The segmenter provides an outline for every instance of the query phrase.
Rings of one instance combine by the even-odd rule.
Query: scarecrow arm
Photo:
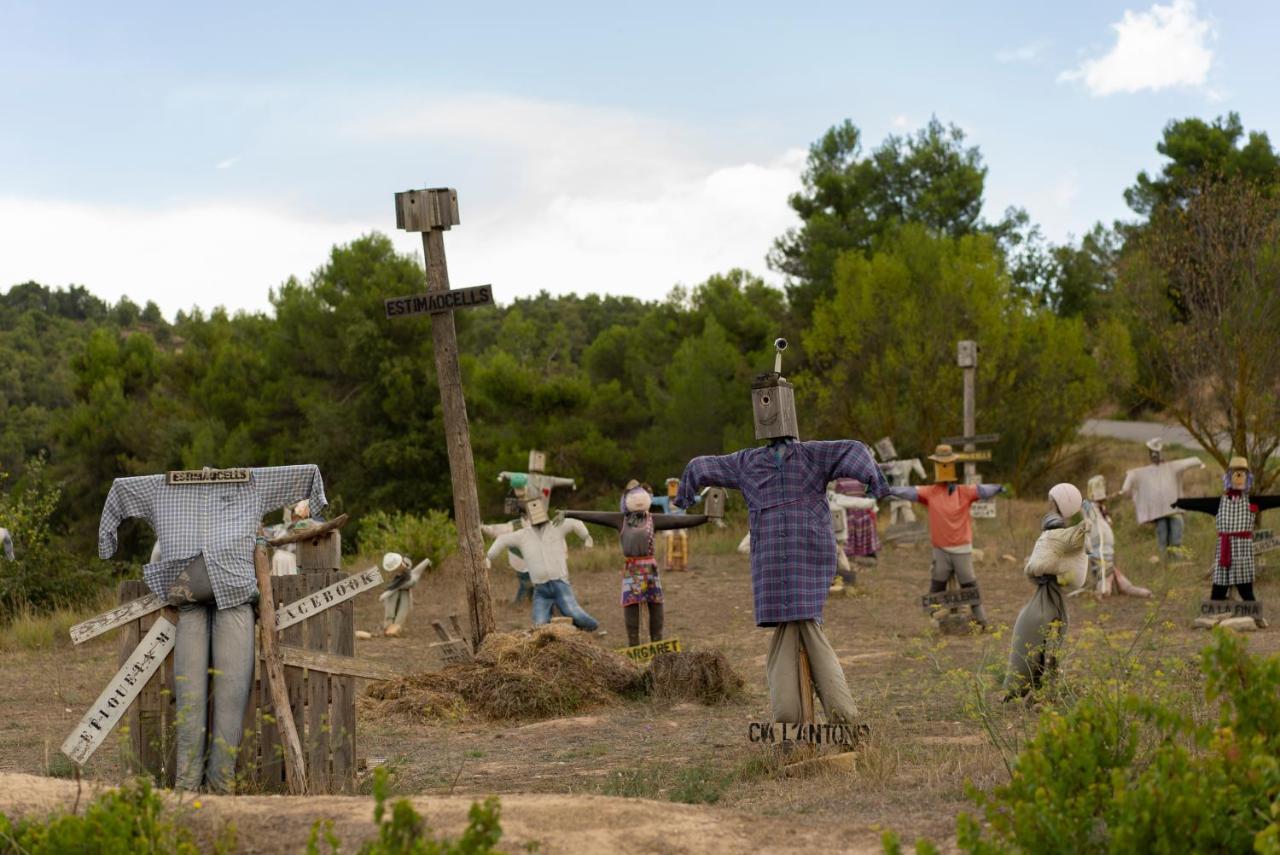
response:
[[[690,528],[705,524],[709,519],[708,515],[700,514],[651,514],[655,530],[666,530]]]
[[[585,523],[609,527],[620,531],[623,523],[623,514],[619,512],[601,512],[566,510],[563,515],[568,519],[579,520]]]
[[[1280,495],[1264,495],[1262,496],[1254,496],[1250,497],[1251,503],[1257,506],[1259,512],[1278,507],[1280,507]]]
[[[1219,507],[1220,497],[1205,497],[1201,498],[1182,498],[1177,500],[1172,506],[1184,510],[1205,513],[1211,515],[1216,515]]]

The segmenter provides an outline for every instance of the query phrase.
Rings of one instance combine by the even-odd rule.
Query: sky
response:
[[[393,195],[399,190],[450,185],[458,190],[461,223],[445,236],[452,285],[492,284],[499,302],[539,292],[628,294],[652,299],[738,266],[780,283],[764,262],[774,238],[797,223],[785,200],[799,188],[807,146],[846,117],[860,127],[868,151],[890,134],[913,133],[933,116],[962,128],[988,166],[985,215],[996,219],[1008,205],[1023,206],[1054,242],[1130,215],[1121,196],[1140,170],[1160,168],[1156,144],[1170,119],[1240,112],[1246,128],[1280,134],[1275,37],[1280,31],[1280,4],[1170,0],[1166,3],[807,3],[466,3],[221,3],[217,4],[0,2],[0,289],[31,279],[52,286],[83,285],[106,300],[155,301],[168,316],[191,307],[270,310],[269,291],[293,275],[305,280],[337,245],[379,230],[406,252],[421,252],[420,237],[395,230]]]

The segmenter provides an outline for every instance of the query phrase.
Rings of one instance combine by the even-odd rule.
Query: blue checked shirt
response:
[[[197,555],[203,552],[218,609],[230,608],[250,601],[258,594],[252,553],[262,516],[306,497],[315,516],[327,505],[321,474],[315,464],[252,468],[248,483],[167,484],[165,474],[115,479],[105,503],[99,529],[99,555],[106,560],[117,550],[117,529],[124,519],[135,517],[147,520],[157,534],[160,558],[144,567],[144,577],[152,592],[164,598],[182,569]]]
[[[750,554],[756,624],[763,627],[799,620],[820,620],[836,568],[836,548],[826,496],[828,482],[845,476],[864,482],[869,495],[879,499],[888,493],[889,486],[866,446],[855,440],[776,442],[768,446],[745,449],[729,455],[695,457],[684,470],[675,504],[685,508],[693,504],[699,490],[709,485],[740,490],[749,508]]]

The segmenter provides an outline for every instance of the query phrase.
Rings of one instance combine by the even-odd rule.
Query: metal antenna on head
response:
[[[774,344],[776,352],[775,357],[775,373],[781,375],[782,363],[782,352],[788,347],[788,343],[786,339],[780,337],[775,340]]]

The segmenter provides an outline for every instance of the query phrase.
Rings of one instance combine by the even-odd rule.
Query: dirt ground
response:
[[[361,716],[356,755],[390,768],[396,794],[412,795],[436,828],[457,830],[472,799],[499,793],[508,849],[535,842],[545,852],[783,851],[801,846],[835,850],[875,850],[884,829],[944,842],[952,838],[956,813],[967,808],[966,781],[985,789],[1008,779],[1005,761],[954,678],[1008,658],[1008,634],[938,638],[919,607],[929,567],[928,544],[885,548],[876,567],[859,572],[858,596],[830,600],[825,624],[871,731],[852,770],[797,779],[779,775],[765,762],[769,752],[748,742],[748,724],[769,719],[763,667],[770,632],[753,626],[748,559],[731,551],[744,529],[694,531],[690,572],[664,574],[667,634],[687,647],[721,650],[748,681],[743,699],[716,707],[636,701],[595,709],[574,718],[502,723],[464,720],[445,724]],[[84,647],[7,654],[0,663],[0,772],[45,775],[60,744],[116,666],[117,643],[110,636]],[[1124,501],[1116,526],[1122,565],[1134,581],[1157,591],[1153,600],[1071,598],[1071,634],[1097,626],[1116,637],[1131,637],[1141,626],[1164,623],[1163,653],[1190,662],[1207,638],[1189,626],[1209,588],[1203,576],[1212,555],[1212,519],[1190,514],[1187,541],[1197,558],[1183,565],[1153,564],[1154,534],[1133,524],[1131,505]],[[257,851],[291,850],[303,844],[313,819],[332,816],[348,844],[372,832],[370,799],[243,797],[205,800],[210,812],[235,822]],[[985,555],[976,568],[990,619],[1009,626],[1032,592],[1020,569],[1039,530],[1042,501],[1000,501],[999,519],[977,521],[975,542]],[[459,573],[448,563],[419,586],[405,637],[358,642],[356,654],[410,672],[438,667],[424,648],[435,639],[429,621],[465,612]],[[569,564],[579,601],[608,631],[601,644],[624,647],[617,540],[598,530],[595,550],[573,549]],[[67,797],[69,782],[7,774],[0,781],[0,809],[46,805]],[[516,582],[500,560],[491,573],[499,630],[528,626],[528,607],[509,604]],[[120,780],[113,752],[105,749],[92,759],[85,773],[105,783]],[[357,627],[377,631],[381,606],[372,592],[357,601]],[[1016,734],[1034,720],[1034,713],[1013,705],[999,710],[1001,726]],[[1258,585],[1259,599],[1270,602],[1279,588],[1275,558]],[[1272,654],[1280,647],[1275,627],[1250,637],[1252,649]],[[1197,472],[1186,486],[1189,495],[1215,494],[1212,475]],[[1116,465],[1143,464],[1139,445],[1122,454]],[[1085,664],[1068,659],[1066,675]]]

